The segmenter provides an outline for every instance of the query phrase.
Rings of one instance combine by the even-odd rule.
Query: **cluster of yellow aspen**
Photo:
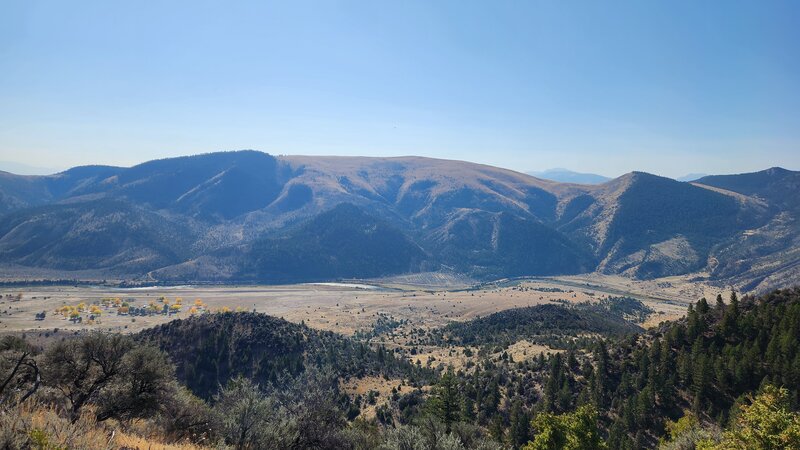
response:
[[[108,297],[100,299],[99,304],[94,304],[88,305],[84,302],[74,305],[64,305],[56,309],[55,313],[64,316],[64,319],[70,319],[74,320],[80,318],[85,313],[92,315],[95,321],[99,321],[99,317],[103,314],[104,309],[116,309],[118,314],[127,315],[130,311],[131,305],[127,302],[118,297]],[[177,296],[172,303],[166,296],[161,296],[155,301],[150,301],[146,307],[155,313],[160,313],[164,311],[164,305],[166,305],[171,313],[177,313],[183,310],[183,299]],[[197,298],[189,308],[187,313],[194,315],[205,312],[211,312],[211,310],[201,299]],[[225,313],[233,311],[227,306],[223,306],[213,312]],[[234,311],[241,312],[245,309],[241,307],[236,307]]]
[[[95,321],[99,320],[99,316],[104,312],[98,304],[87,305],[84,301],[76,305],[64,305],[56,309],[55,313],[62,315],[66,319],[76,319],[82,316],[83,313],[88,313],[93,316]]]

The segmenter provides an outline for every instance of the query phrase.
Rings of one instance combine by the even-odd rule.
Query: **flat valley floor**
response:
[[[395,280],[363,284],[329,283],[270,286],[190,286],[131,288],[54,286],[0,288],[0,333],[34,333],[57,328],[61,331],[96,330],[131,333],[169,321],[188,317],[190,309],[199,298],[207,311],[214,312],[225,310],[257,311],[315,328],[334,331],[347,335],[371,331],[380,317],[404,323],[400,328],[435,328],[453,321],[463,321],[512,308],[556,302],[574,303],[592,301],[611,296],[628,295],[639,299],[656,311],[644,325],[649,326],[684,315],[688,302],[694,302],[702,296],[713,298],[721,289],[680,279],[639,282],[621,277],[588,275],[582,276],[506,281],[471,287],[443,287],[414,285]],[[117,298],[133,306],[148,306],[151,302],[161,305],[161,296],[171,305],[181,298],[182,311],[170,315],[136,316],[118,315],[116,307],[102,307],[94,322],[89,320],[90,312],[83,312],[81,322],[71,321],[55,311],[64,306],[101,305],[104,298]],[[35,320],[36,313],[45,312],[45,320]]]

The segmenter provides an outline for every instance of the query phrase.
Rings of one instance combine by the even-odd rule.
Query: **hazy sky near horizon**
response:
[[[474,161],[523,171],[562,167],[614,176],[636,169],[673,177],[692,172],[736,173],[778,166],[800,170],[800,2],[792,1],[569,1],[319,1],[253,2],[195,1],[142,2],[4,0],[0,15],[0,160],[54,169],[86,164],[131,165],[154,158],[248,148],[279,154],[307,154],[384,156],[417,155]]]

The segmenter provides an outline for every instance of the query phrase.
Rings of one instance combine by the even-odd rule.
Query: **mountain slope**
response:
[[[642,278],[688,273],[704,267],[713,248],[732,239],[743,230],[766,223],[766,211],[754,202],[733,193],[710,189],[644,173],[634,172],[605,184],[592,193],[574,198],[566,205],[558,228],[577,241],[592,248],[599,262],[597,269],[607,273],[620,273]]]
[[[492,212],[508,211],[514,214],[544,220],[551,220],[556,216],[559,197],[581,188],[538,179],[513,171],[472,163],[416,157],[383,158],[286,156],[280,158],[300,174],[289,183],[307,185],[316,200],[308,207],[326,210],[343,201],[374,207],[376,212],[389,214],[414,227],[428,229],[443,225],[452,211],[464,208],[476,209]]]
[[[45,186],[41,183],[37,177],[16,175],[6,172],[0,172],[0,217],[11,212],[28,207],[40,205],[46,203],[51,198]]]
[[[712,275],[718,278],[729,279],[747,290],[763,292],[775,287],[785,286],[788,279],[797,282],[800,278],[800,198],[797,194],[800,190],[800,172],[787,170],[777,167],[758,172],[732,175],[708,176],[695,181],[698,186],[707,186],[717,189],[723,189],[740,194],[763,204],[769,213],[769,221],[743,230],[731,240],[720,247],[714,255],[714,264],[711,268]]]
[[[800,211],[800,195],[796,195],[800,190],[800,172],[787,170],[779,167],[774,167],[763,171],[733,175],[724,175],[708,176],[698,179],[695,183],[719,188],[762,199],[781,210]]]
[[[0,223],[0,260],[7,263],[66,270],[95,269],[110,269],[113,273],[133,275],[182,260],[188,256],[186,249],[192,241],[190,229],[181,223],[120,201],[105,200],[87,202],[49,205],[19,211],[6,216]]]
[[[619,196],[614,218],[610,221],[601,249],[606,250],[605,267],[611,265],[614,272],[629,270],[629,265],[638,263],[634,269],[637,276],[648,277],[690,272],[702,267],[709,252],[715,244],[734,235],[737,231],[755,224],[754,214],[748,214],[734,198],[673,180],[642,173],[634,173],[627,189]]]
[[[275,282],[318,280],[345,278],[366,278],[415,271],[426,257],[423,251],[400,231],[385,222],[378,220],[351,204],[343,203],[303,224],[285,236],[267,238],[256,241],[245,256],[246,261],[243,278],[253,278],[260,281]]]
[[[459,210],[447,224],[437,229],[426,238],[427,246],[444,261],[460,272],[483,278],[497,278],[519,276],[535,273],[541,275],[579,273],[591,271],[595,264],[592,255],[572,242],[568,237],[536,220],[520,217],[506,212],[496,213],[472,210]]]
[[[19,176],[0,172],[0,264],[80,270],[103,269],[151,281],[185,281],[288,280],[367,277],[421,270],[457,272],[480,278],[564,274],[597,271],[643,278],[702,272],[717,280],[761,290],[800,279],[800,209],[797,173],[776,168],[752,174],[706,177],[689,184],[636,171],[597,186],[558,183],[499,168],[465,162],[413,157],[381,158],[347,157],[273,156],[254,151],[239,151],[157,160],[131,167],[83,166],[50,176]],[[343,202],[356,209],[338,210]]]

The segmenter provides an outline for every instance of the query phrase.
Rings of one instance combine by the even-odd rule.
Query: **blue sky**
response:
[[[524,171],[560,167],[615,176],[635,169],[676,177],[690,172],[727,173],[757,170],[772,166],[800,168],[800,2],[736,1],[625,1],[621,2],[451,1],[121,2],[5,0],[0,8],[0,160],[54,169],[89,163],[129,165],[155,158],[253,147],[273,154],[418,155],[475,161]]]

